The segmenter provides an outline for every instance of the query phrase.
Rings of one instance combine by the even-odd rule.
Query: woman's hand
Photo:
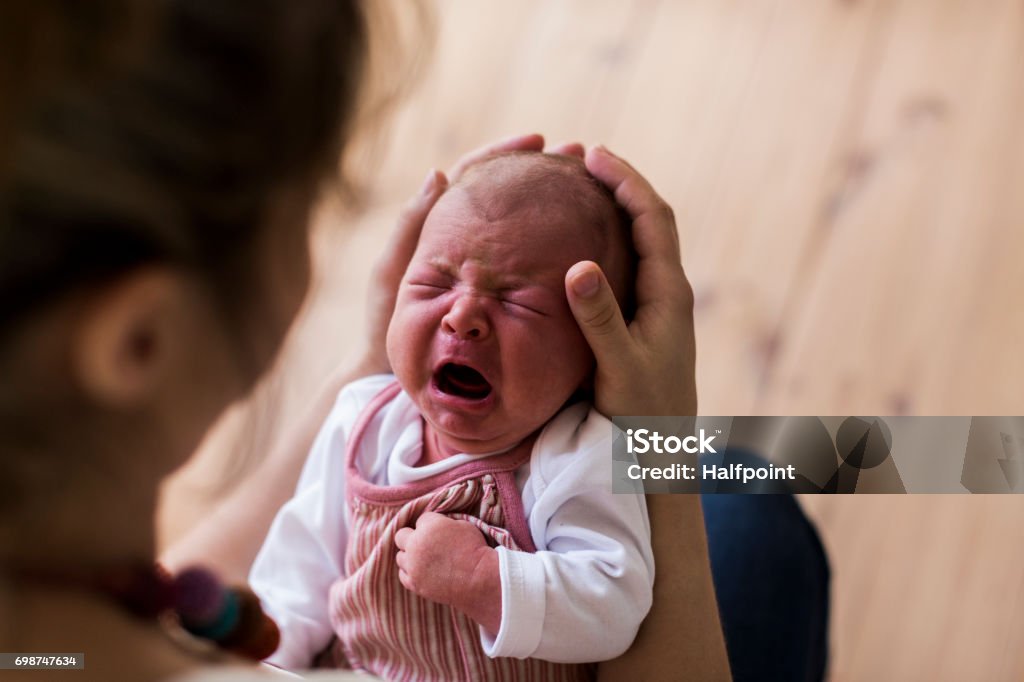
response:
[[[625,161],[600,146],[586,152],[585,162],[589,172],[612,190],[616,199],[632,219],[633,244],[639,257],[636,283],[637,315],[626,326],[611,289],[599,266],[589,261],[577,263],[565,274],[566,293],[573,313],[596,358],[595,399],[597,409],[606,415],[695,415],[697,406],[695,379],[695,344],[693,320],[693,294],[681,265],[680,249],[673,211],[642,176]]]
[[[391,372],[386,354],[385,343],[388,326],[394,309],[400,282],[415,251],[422,227],[429,212],[447,187],[448,181],[444,173],[432,168],[428,173],[419,192],[407,202],[400,215],[395,228],[384,251],[376,263],[371,274],[369,292],[366,346],[357,370],[363,375]]]
[[[633,242],[639,258],[636,285],[637,312],[627,327],[604,275],[594,262],[576,263],[565,275],[566,292],[571,309],[596,358],[595,397],[597,408],[607,415],[695,415],[697,410],[692,291],[681,266],[680,248],[672,210],[634,168],[601,146],[589,150],[584,160],[590,173],[607,185],[632,219]],[[657,573],[653,604],[631,648],[621,657],[600,663],[597,678],[603,682],[626,680],[676,680],[682,675],[697,680],[731,680],[727,655],[716,603],[699,495],[647,495],[647,501]]]

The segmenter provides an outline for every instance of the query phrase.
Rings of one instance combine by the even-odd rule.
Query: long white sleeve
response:
[[[611,425],[605,417],[576,405],[560,414],[544,431],[536,444],[524,490],[524,505],[537,552],[533,554],[499,549],[502,590],[502,622],[494,639],[481,629],[481,639],[486,653],[491,656],[533,657],[560,662],[589,662],[613,658],[628,649],[651,605],[654,573],[648,517],[643,496],[611,493]]]
[[[343,574],[344,553],[347,542],[345,515],[345,448],[348,435],[360,410],[374,394],[393,379],[389,376],[371,378],[345,388],[314,442],[300,478],[295,496],[284,505],[272,524],[264,544],[254,562],[249,579],[251,587],[260,598],[264,609],[279,625],[282,635],[280,647],[267,661],[285,669],[301,669],[310,667],[314,656],[326,647],[333,635],[328,613],[328,594],[331,584]]]
[[[610,659],[628,648],[650,606],[654,568],[646,506],[642,496],[611,494],[611,422],[583,405],[572,406],[555,417],[541,432],[528,465],[516,475],[530,532],[538,553],[499,551],[502,592],[502,623],[495,638],[480,630],[485,653],[492,656],[536,657],[554,661],[583,662]],[[345,512],[345,443],[360,410],[394,377],[382,376],[362,380],[345,388],[315,442],[294,497],[281,510],[254,565],[250,581],[268,613],[281,625],[282,647],[267,661],[288,669],[306,668],[333,636],[328,615],[328,594],[331,584],[342,576],[347,534]],[[475,457],[460,454],[426,467],[416,467],[422,445],[421,416],[404,392],[382,408],[365,432],[359,460],[365,478],[378,485],[410,482],[453,467]]]

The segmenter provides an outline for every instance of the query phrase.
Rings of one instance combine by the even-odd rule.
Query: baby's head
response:
[[[564,275],[575,262],[592,259],[602,267],[623,310],[629,310],[635,265],[627,223],[609,192],[588,174],[580,159],[536,153],[512,153],[490,158],[470,168],[438,201],[426,220],[417,250],[403,280],[388,335],[387,350],[395,375],[437,433],[445,450],[482,454],[511,447],[549,421],[592,374],[594,359],[569,309],[564,290]]]

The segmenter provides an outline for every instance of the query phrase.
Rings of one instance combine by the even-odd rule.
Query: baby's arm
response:
[[[429,600],[449,605],[465,614],[491,633],[497,633],[501,622],[501,601],[502,593],[498,553],[487,545],[483,535],[478,528],[465,521],[457,520],[432,512],[427,512],[418,519],[415,528],[403,528],[396,533],[395,542],[399,550],[396,558],[400,580],[407,589]]]
[[[282,636],[280,648],[267,661],[285,669],[300,669],[310,667],[316,654],[325,648],[333,635],[328,612],[328,594],[330,585],[342,575],[344,550],[347,539],[347,529],[345,521],[344,457],[347,434],[362,405],[391,379],[385,377],[373,377],[350,385],[343,390],[317,436],[303,470],[295,495],[280,510],[254,562],[250,575],[250,583],[268,613],[279,625]]]
[[[329,520],[325,523],[316,523],[316,509],[327,496],[323,492],[323,485],[318,482],[302,490],[283,507],[274,521],[266,539],[255,560],[249,578],[250,584],[268,614],[280,626],[281,642],[277,651],[266,661],[284,669],[295,670],[311,667],[315,655],[326,647],[332,635],[328,612],[327,597],[330,586],[340,575],[339,556],[327,546],[327,533],[333,525],[337,533],[344,533],[344,525]]]
[[[415,529],[403,528],[395,536],[400,581],[407,589],[431,601],[449,605],[473,619],[483,628],[485,652],[492,656],[532,657],[561,662],[590,662],[612,658],[627,650],[651,604],[653,566],[649,555],[620,534],[600,534],[564,521],[579,516],[599,526],[602,514],[582,500],[563,509],[553,523],[563,526],[560,537],[552,537],[550,546],[563,551],[539,551],[533,554],[489,547],[477,526],[430,511],[419,518]],[[638,527],[644,520],[637,514]]]
[[[533,458],[527,492],[533,499],[529,522],[534,540],[541,551],[530,553],[490,548],[474,525],[433,513],[423,514],[415,529],[405,528],[396,533],[400,579],[406,588],[430,600],[450,605],[481,624],[483,649],[490,656],[532,657],[561,662],[588,662],[610,659],[627,650],[651,605],[654,569],[645,501],[640,495],[615,495],[610,492],[610,446],[603,434],[610,434],[610,423],[595,415],[578,429],[573,447],[582,450],[544,459]],[[570,431],[579,422],[567,420]]]
[[[611,423],[593,411],[583,420],[583,406],[573,406],[554,420],[538,440],[523,493],[531,535],[538,550],[535,554],[498,549],[502,582],[502,621],[496,638],[482,637],[485,652],[491,656],[533,657],[560,662],[602,661],[619,655],[630,646],[652,602],[654,563],[645,501],[642,495],[611,494]]]

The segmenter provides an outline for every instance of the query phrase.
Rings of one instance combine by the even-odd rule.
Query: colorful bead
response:
[[[191,626],[200,627],[213,623],[224,609],[226,591],[215,575],[208,570],[200,567],[191,567],[179,573],[175,580],[175,608],[183,622]]]
[[[240,605],[238,595],[230,590],[226,590],[221,610],[212,621],[202,624],[191,624],[183,621],[183,624],[189,632],[197,636],[219,642],[229,636],[238,626],[240,618]]]
[[[271,655],[278,647],[280,640],[279,628],[262,610],[258,597],[248,588],[230,588],[223,586],[213,573],[201,567],[192,567],[181,572],[173,581],[174,593],[174,606],[183,627],[193,635],[216,642],[221,647],[238,655],[257,660],[261,660]]]
[[[137,561],[85,574],[60,567],[42,568],[17,568],[12,571],[21,580],[47,585],[71,586],[105,594],[117,601],[123,608],[142,618],[152,619],[169,612],[175,614],[183,628],[197,637],[211,640],[219,646],[238,655],[258,660],[268,657],[276,650],[280,641],[280,633],[275,623],[262,610],[258,597],[246,588],[226,588],[213,573],[201,567],[191,567],[173,578],[162,566],[151,562]]]
[[[237,593],[240,609],[238,624],[234,631],[220,642],[223,647],[245,657],[261,660],[272,654],[276,650],[280,640],[279,630],[276,625],[262,610],[258,597],[248,589],[239,589]]]

